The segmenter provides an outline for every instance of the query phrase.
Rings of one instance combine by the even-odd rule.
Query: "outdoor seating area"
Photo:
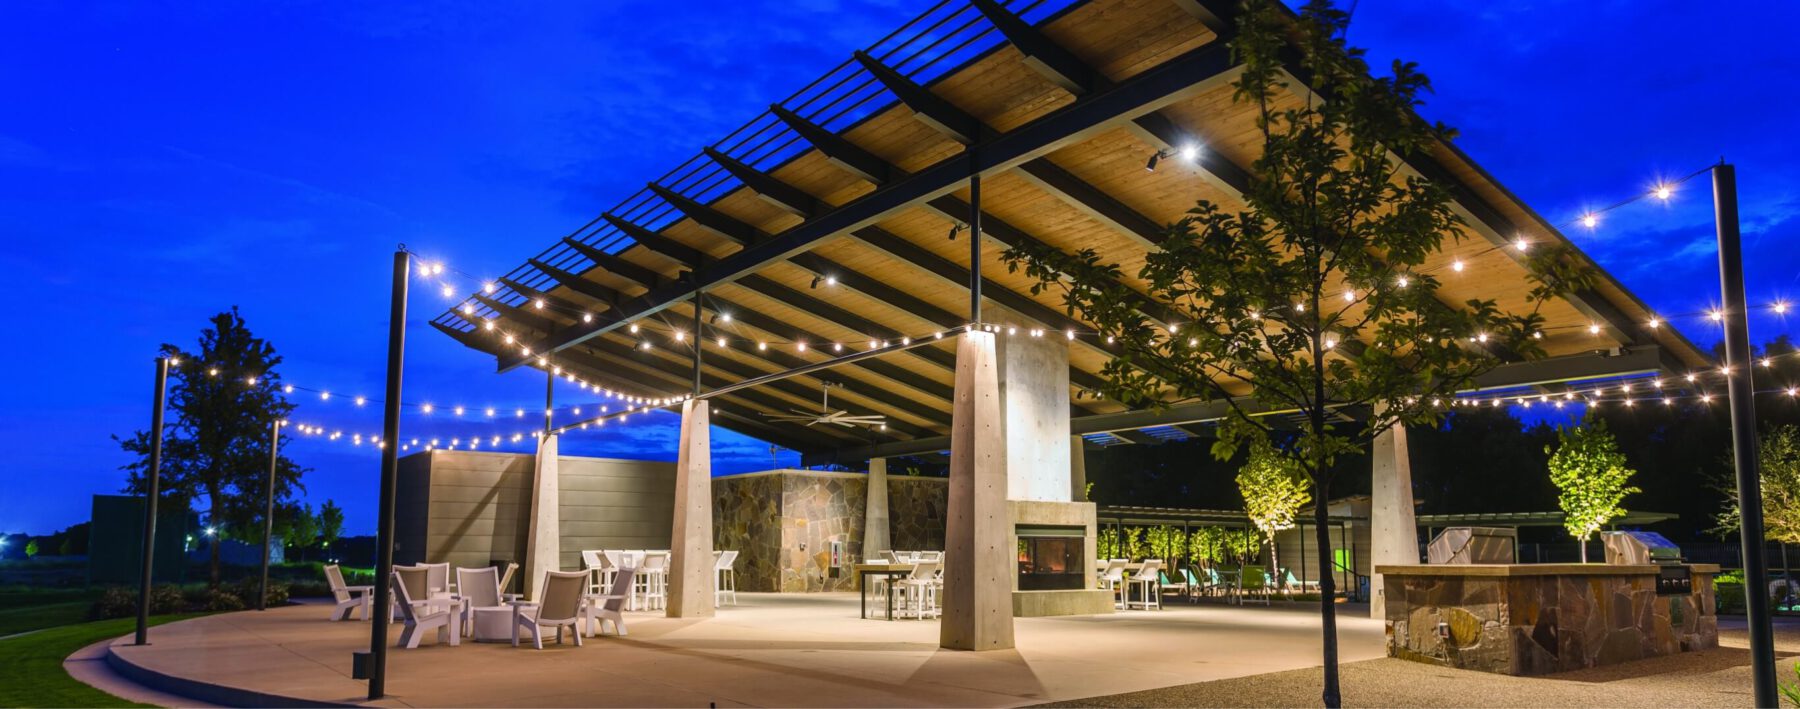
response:
[[[869,618],[868,596],[872,593],[882,597],[881,618],[892,620],[906,618],[918,620],[937,618],[941,615],[940,601],[943,585],[943,551],[908,551],[882,550],[873,555],[869,563],[856,565],[863,619]]]
[[[1174,568],[1158,558],[1136,562],[1122,559],[1095,559],[1096,588],[1113,592],[1114,608],[1118,610],[1160,610],[1165,596],[1174,596],[1195,604],[1205,599],[1218,599],[1230,604],[1259,603],[1267,606],[1274,597],[1292,601],[1299,594],[1318,594],[1321,585],[1316,581],[1298,579],[1292,569],[1284,567],[1273,573],[1265,566],[1249,564],[1234,567],[1184,565]]]

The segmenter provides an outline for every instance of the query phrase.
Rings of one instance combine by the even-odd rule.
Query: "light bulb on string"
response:
[[[1459,273],[1464,271],[1465,265],[1463,261],[1459,259],[1453,261],[1451,266],[1452,270]]]
[[[1668,201],[1672,196],[1672,187],[1665,183],[1657,186],[1652,193],[1658,200]]]
[[[1591,229],[1597,227],[1598,218],[1597,214],[1590,212],[1582,216],[1580,220],[1581,224],[1585,227]]]

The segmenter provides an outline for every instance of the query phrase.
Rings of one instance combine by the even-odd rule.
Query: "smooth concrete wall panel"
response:
[[[1069,422],[1070,388],[1068,373],[1068,343],[1064,338],[1052,336],[1014,336],[997,338],[996,349],[1000,415],[1004,421],[1003,429],[1007,500],[1070,502],[1072,498]]]

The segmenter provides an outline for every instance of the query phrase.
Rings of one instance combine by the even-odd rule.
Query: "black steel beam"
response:
[[[843,137],[816,124],[777,104],[771,106],[771,112],[820,152],[829,162],[861,179],[878,185],[887,182],[897,175],[895,169],[885,161]]]
[[[1477,390],[1503,389],[1574,380],[1604,378],[1657,371],[1662,360],[1656,346],[1643,346],[1618,354],[1600,352],[1534,361],[1504,364],[1476,380]],[[1222,401],[1178,403],[1162,410],[1138,410],[1071,418],[1071,434],[1111,433],[1154,427],[1215,421],[1231,414],[1231,403]],[[821,453],[803,457],[803,466],[946,450],[949,446],[949,436],[938,437]],[[1286,411],[1270,411],[1250,397],[1238,397],[1234,402],[1251,415],[1282,415]]]
[[[783,285],[758,275],[748,275],[739,279],[738,284],[817,318],[840,325],[878,339],[897,339],[913,334],[899,332],[894,329],[874,322],[843,309],[807,296]],[[915,350],[908,350],[909,354],[935,364],[946,371],[955,371],[955,355],[933,348]]]
[[[619,359],[654,368],[679,378],[683,385],[691,381],[692,374],[685,363],[676,363],[632,347],[605,338],[584,343],[596,353],[608,353]],[[841,400],[836,404],[856,415],[882,415],[888,418],[888,430],[905,434],[909,437],[933,436],[936,432],[895,418],[890,414]],[[770,382],[767,388],[804,401],[820,396],[820,391],[790,380]],[[730,373],[740,379],[746,379],[763,373],[749,371],[741,365],[734,363],[722,366],[715,362],[713,368]],[[702,385],[708,389],[720,388],[736,383],[710,372],[702,371]],[[792,410],[802,405],[786,404],[762,394],[759,405],[773,407],[770,411],[776,413]],[[741,390],[725,395],[757,398],[755,390]],[[949,414],[933,411],[935,415],[941,417],[942,425],[948,426]]]
[[[727,256],[705,270],[700,278],[659,287],[620,306],[621,319],[574,327],[536,344],[536,350],[553,352],[620,326],[622,322],[642,317],[686,301],[695,291],[733,280],[793,254],[811,249],[820,240],[868,226],[897,212],[960,188],[972,173],[1005,170],[1095,135],[1119,121],[1128,120],[1197,94],[1222,80],[1232,66],[1229,47],[1211,42],[1151,68],[1104,91],[1087,95],[1052,113],[984,142],[978,150],[961,152],[791,228],[754,247]],[[499,357],[502,372],[522,364],[521,355]]]
[[[649,288],[654,288],[672,281],[658,271],[626,260],[617,254],[608,253],[594,246],[566,237],[563,241],[583,256],[594,262],[597,268],[612,274],[635,282]]]
[[[750,225],[713,208],[702,204],[679,193],[651,182],[648,187],[653,193],[676,208],[697,225],[708,231],[742,246],[753,245],[766,239],[767,235]]]
[[[723,167],[760,198],[778,208],[804,218],[810,218],[820,211],[820,204],[818,199],[795,187],[711,147],[706,147],[703,151],[709,158]]]
[[[715,311],[733,312],[732,319],[762,331],[795,340],[826,344],[831,340],[787,322],[778,320],[709,293],[706,299],[715,306]],[[946,402],[953,396],[953,388],[890,362],[878,360],[866,360],[846,365],[867,371]],[[744,351],[774,363],[785,369],[794,369],[813,364],[799,357],[778,349]]]
[[[1049,38],[1036,28],[1004,8],[995,0],[972,0],[972,4],[994,25],[1023,56],[1026,64],[1052,83],[1074,95],[1083,95],[1109,86],[1110,82],[1078,57]]]
[[[602,216],[611,224],[643,247],[679,262],[690,269],[707,264],[710,259],[704,252],[620,217],[609,213]]]
[[[493,298],[478,293],[473,296],[477,300],[500,314],[501,318],[510,320],[529,328],[548,335],[555,333],[558,328],[557,323],[549,317],[507,304]]]
[[[608,306],[615,301],[607,299],[608,293],[616,297],[616,292],[602,285],[593,283],[573,274],[532,258],[529,262],[558,283],[589,299]],[[496,280],[520,295],[533,300],[542,299],[550,306],[566,314],[571,313],[595,312],[594,308],[553,295],[545,291],[530,287],[510,278],[502,277]]]
[[[1128,206],[1045,158],[1040,158],[1020,165],[1020,171],[1028,182],[1080,211],[1087,216],[1116,231],[1132,237],[1148,248],[1156,249],[1166,237],[1164,226]]]
[[[944,135],[965,145],[975,145],[991,132],[981,121],[939,96],[862,51],[853,53],[856,60],[905,106],[913,112],[914,117]]]

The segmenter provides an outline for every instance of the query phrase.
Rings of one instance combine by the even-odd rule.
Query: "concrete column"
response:
[[[956,361],[942,617],[940,623],[940,646],[947,649],[994,650],[1014,648],[1011,594],[1016,561],[1009,543],[1008,478],[1005,436],[1000,399],[995,335],[983,331],[959,335]]]
[[[1007,499],[1029,501],[1068,502],[1081,499],[1071,496],[1070,401],[1068,370],[1068,342],[1060,337],[1016,334],[997,338],[995,347],[1006,459]]]
[[[671,618],[686,617],[710,617],[714,615],[712,498],[711,494],[709,402],[702,400],[690,400],[683,403],[675,485],[670,568],[668,574],[666,616]]]
[[[526,598],[535,599],[540,584],[547,571],[560,570],[560,544],[561,540],[558,450],[558,437],[554,435],[540,436],[534,466],[532,495],[530,499],[530,512],[522,588]]]
[[[887,461],[884,457],[869,460],[869,470],[865,500],[865,521],[862,540],[862,559],[869,560],[882,551],[892,549],[890,537],[887,473]]]
[[[1086,489],[1087,483],[1085,464],[1085,456],[1084,439],[1077,435],[1071,435],[1069,439],[1070,473],[1070,480],[1071,500],[1078,502],[1089,502]]]
[[[1371,571],[1379,565],[1419,563],[1418,542],[1406,432],[1403,426],[1397,425],[1376,437],[1371,450],[1373,461],[1371,507]],[[1382,574],[1370,573],[1371,617],[1382,620],[1386,616]]]

